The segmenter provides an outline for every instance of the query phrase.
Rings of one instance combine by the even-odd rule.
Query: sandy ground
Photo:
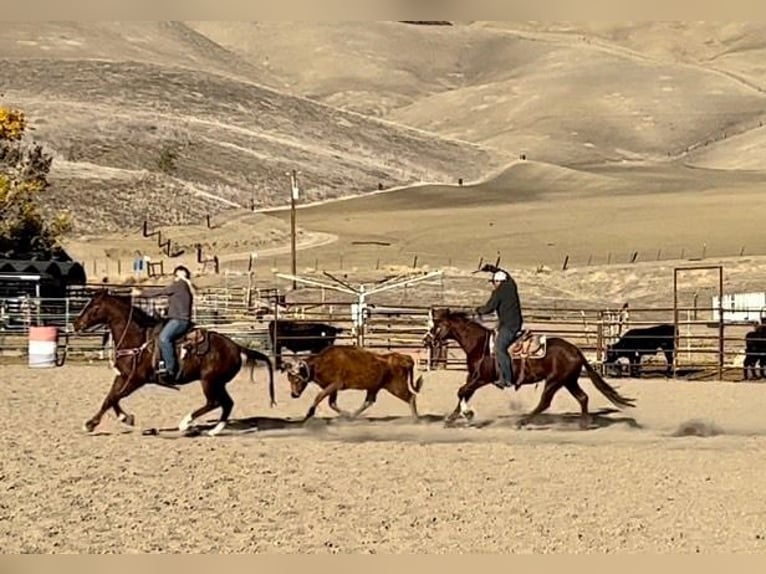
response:
[[[302,427],[284,421],[301,417],[317,390],[313,385],[299,400],[291,399],[285,379],[278,377],[278,406],[269,409],[264,370],[257,371],[254,385],[243,372],[231,385],[237,422],[217,437],[183,437],[174,429],[179,419],[202,401],[198,384],[176,392],[151,386],[140,390],[123,404],[138,420],[131,431],[109,414],[94,435],[86,435],[80,427],[99,405],[112,377],[106,365],[32,370],[20,365],[0,367],[0,415],[4,423],[0,441],[0,546],[7,552],[389,552],[664,552],[763,551],[766,546],[765,504],[761,486],[766,467],[766,423],[761,416],[766,404],[766,384],[619,381],[620,390],[639,399],[635,410],[598,417],[596,428],[581,432],[568,414],[577,411],[572,397],[558,394],[549,416],[525,430],[515,429],[514,420],[538,400],[540,389],[526,388],[516,392],[485,388],[474,397],[477,427],[445,428],[441,419],[454,405],[454,391],[464,375],[458,371],[430,373],[419,402],[424,423],[410,423],[407,406],[383,394],[362,421],[339,423],[324,404],[315,423]],[[582,382],[594,410],[611,406],[586,382]],[[353,408],[363,397],[350,391],[339,398],[340,407]],[[142,436],[141,429],[159,427],[158,436]]]

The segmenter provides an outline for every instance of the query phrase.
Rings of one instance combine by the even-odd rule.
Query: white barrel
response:
[[[58,331],[56,327],[46,326],[30,326],[29,331],[28,351],[29,357],[29,366],[33,368],[46,367],[56,367],[56,355],[58,339]]]

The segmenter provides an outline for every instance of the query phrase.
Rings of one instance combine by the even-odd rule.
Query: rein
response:
[[[147,341],[138,347],[134,347],[123,349],[119,349],[127,333],[129,327],[131,323],[134,309],[132,293],[131,294],[128,317],[120,339],[113,347],[111,365],[113,369],[117,370],[116,361],[118,357],[132,356],[133,360],[131,362],[131,371],[124,379],[123,388],[132,377],[136,370],[138,357],[147,346]]]
[[[133,299],[131,294],[130,307],[128,317],[121,336],[119,340],[113,347],[113,357],[129,355],[135,349],[121,350],[118,349],[124,339],[126,335],[132,319],[133,311]],[[114,361],[113,364],[114,367]]]
[[[483,336],[484,341],[482,345],[483,347],[483,353],[481,359],[487,356],[491,356],[492,352],[490,345],[492,334],[491,330],[488,329],[477,323],[477,324],[484,331]],[[451,329],[455,334],[455,329],[452,325]],[[464,349],[464,352],[469,353],[469,349]],[[473,324],[469,321],[467,325]],[[466,323],[462,324],[466,325]]]

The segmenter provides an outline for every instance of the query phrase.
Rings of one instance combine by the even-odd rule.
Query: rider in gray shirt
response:
[[[174,269],[174,281],[164,288],[156,289],[149,288],[145,291],[134,290],[134,295],[153,298],[163,296],[168,297],[167,323],[163,328],[159,336],[159,345],[163,363],[157,371],[160,382],[169,383],[178,379],[180,373],[177,367],[177,360],[174,345],[175,341],[185,334],[192,327],[192,312],[194,297],[194,293],[190,280],[190,272],[185,266],[179,266]]]

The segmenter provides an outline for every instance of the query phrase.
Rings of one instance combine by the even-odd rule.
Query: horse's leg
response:
[[[134,376],[129,377],[126,381],[122,375],[116,375],[111,387],[103,401],[101,406],[96,414],[90,419],[84,423],[84,431],[91,432],[99,425],[104,414],[110,409],[114,409],[119,418],[121,412],[125,417],[124,422],[130,421],[132,424],[134,421],[134,416],[125,414],[119,406],[119,400],[129,395],[143,384]]]
[[[218,397],[212,388],[212,384],[204,378],[201,382],[202,390],[206,400],[206,403],[202,406],[184,416],[179,423],[178,429],[182,432],[188,430],[194,420],[220,406],[218,402]]]
[[[473,377],[462,387],[458,391],[458,397],[459,401],[455,412],[446,420],[449,422],[455,419],[458,413],[470,421],[475,417],[475,411],[469,407],[469,402],[476,391],[483,386],[489,383],[489,381],[483,380],[478,370]]]
[[[563,384],[571,394],[572,394],[579,404],[581,408],[580,428],[585,429],[589,428],[591,421],[591,417],[588,411],[588,397],[579,384],[579,373]]]
[[[460,399],[459,405],[461,414],[468,420],[472,420],[475,416],[475,410],[469,407],[469,402],[476,391],[480,388],[489,383],[478,378],[465,388]]]
[[[112,407],[118,420],[128,426],[133,427],[135,423],[135,415],[129,414],[122,409],[118,398],[117,400],[113,402]],[[113,389],[115,386],[119,389],[124,381],[124,376],[118,373],[113,382]]]
[[[233,410],[234,402],[225,387],[225,383],[221,383],[216,392],[217,402],[220,406],[222,410],[219,420],[215,427],[206,433],[210,436],[215,436],[221,432],[225,427]]]
[[[453,421],[465,410],[467,410],[467,403],[464,403],[463,398],[462,398],[465,391],[469,386],[475,377],[470,372],[466,377],[466,381],[463,386],[460,387],[457,392],[458,402],[454,410],[446,417],[445,422],[449,423]]]
[[[128,426],[133,427],[135,424],[135,418],[133,414],[130,414],[124,411],[121,407],[118,399],[112,407],[119,421]]]
[[[549,408],[556,392],[561,388],[562,384],[560,381],[554,379],[548,378],[543,389],[539,403],[529,414],[525,416],[519,421],[518,426],[523,426],[529,423],[537,416]]]

